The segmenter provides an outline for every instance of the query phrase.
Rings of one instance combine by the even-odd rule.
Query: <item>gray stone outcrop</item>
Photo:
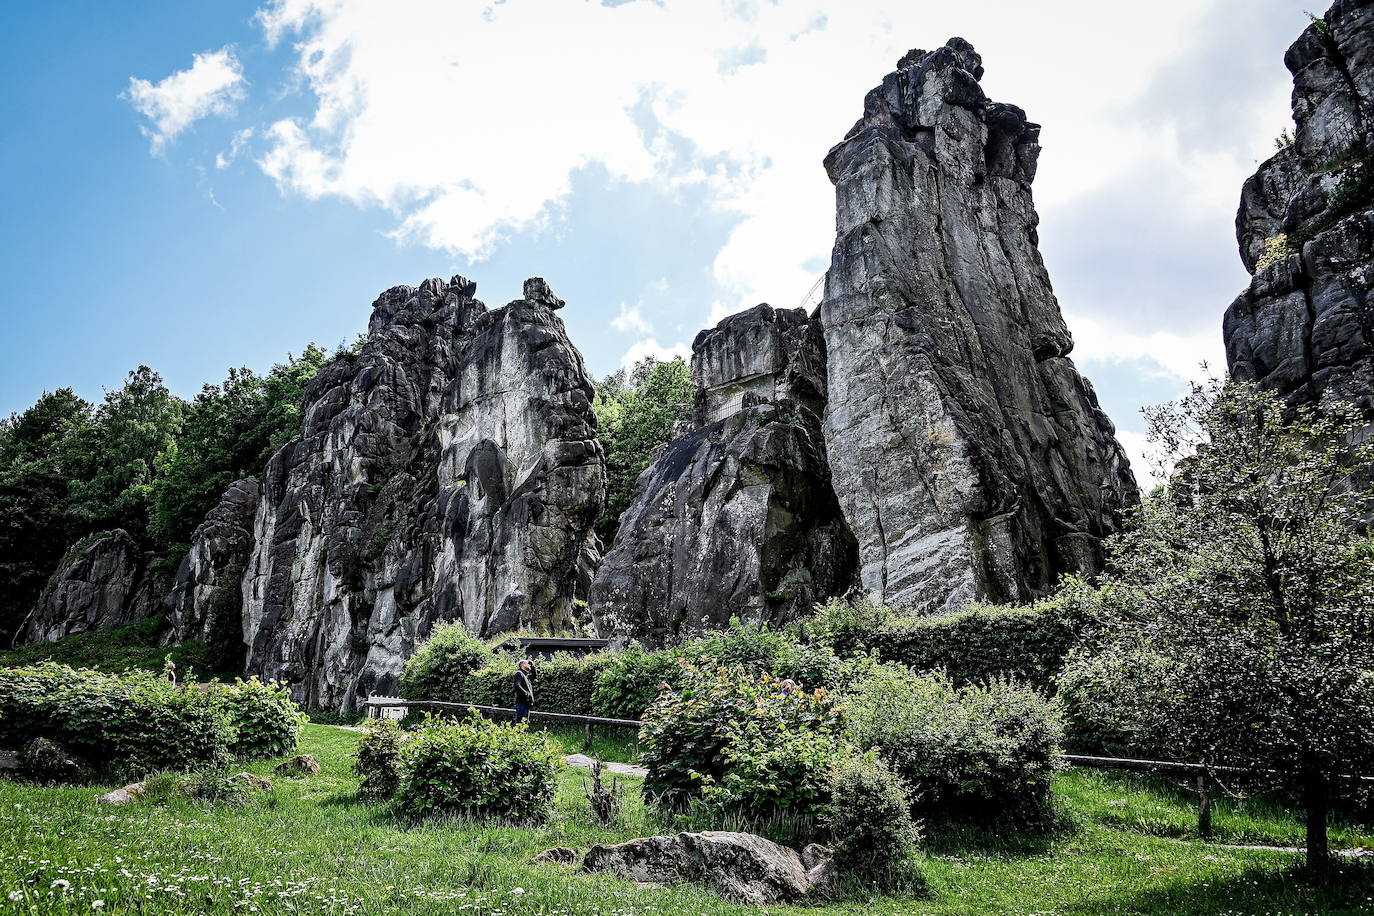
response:
[[[161,590],[149,570],[150,560],[133,537],[123,529],[116,529],[86,538],[70,550],[50,578],[35,606],[22,625],[16,643],[54,642],[66,636],[113,628],[143,619],[156,612]]]
[[[865,100],[863,116],[824,160],[837,193],[837,237],[819,314],[825,337],[828,393],[824,431],[834,489],[858,545],[862,586],[878,600],[927,612],[958,609],[971,600],[1023,601],[1049,592],[1063,573],[1098,571],[1102,562],[1101,540],[1117,529],[1119,512],[1137,499],[1136,481],[1093,390],[1068,357],[1073,347],[1037,247],[1037,222],[1031,191],[1039,152],[1038,129],[1017,106],[989,101],[981,88],[982,58],[958,37],[932,52],[911,51]]]
[[[692,376],[699,387],[693,423],[663,450],[637,480],[633,498],[593,585],[592,602],[600,633],[660,647],[727,625],[733,617],[752,623],[781,623],[809,610],[815,602],[846,591],[854,584],[856,550],[830,485],[820,420],[825,398],[825,351],[818,325],[801,310],[780,310],[762,305],[728,318],[698,335],[693,345]]]
[[[1305,30],[1284,55],[1293,78],[1293,142],[1262,164],[1243,187],[1236,223],[1241,259],[1253,276],[1248,288],[1229,306],[1222,325],[1229,368],[1235,378],[1260,384],[1295,404],[1315,404],[1342,399],[1374,413],[1374,313],[1369,296],[1374,284],[1374,1],[1341,0]]]

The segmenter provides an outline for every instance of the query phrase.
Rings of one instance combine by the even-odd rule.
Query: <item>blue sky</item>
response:
[[[1240,184],[1288,121],[1283,50],[1306,23],[1302,2],[1162,0],[1147,10],[1065,0],[1040,4],[917,2],[588,2],[584,0],[183,2],[53,3],[10,9],[0,47],[6,138],[0,145],[4,335],[0,336],[0,413],[24,409],[42,392],[69,385],[92,400],[140,363],[155,367],[185,397],[238,364],[262,370],[311,341],[332,346],[362,331],[374,295],[392,285],[463,272],[491,306],[515,297],[525,276],[544,275],[569,304],[562,314],[595,374],[605,374],[638,354],[682,352],[700,328],[757,301],[796,306],[824,270],[833,233],[833,202],[820,160],[860,114],[863,96],[909,47],[933,47],[960,33],[984,54],[990,96],[1020,105],[1045,126],[1037,195],[1045,260],[1078,345],[1075,355],[1135,453],[1140,448],[1138,407],[1176,395],[1201,358],[1220,359],[1220,314],[1245,282],[1230,228]]]

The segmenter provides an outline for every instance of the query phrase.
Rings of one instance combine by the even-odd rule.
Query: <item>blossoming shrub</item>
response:
[[[642,786],[645,796],[666,809],[680,810],[699,800],[719,812],[761,819],[783,811],[796,818],[815,814],[828,797],[827,784],[829,767],[843,751],[841,714],[825,690],[784,692],[779,678],[727,668],[704,670],[683,663],[679,689],[662,692],[646,712],[640,735],[640,761],[649,771]]]
[[[864,750],[876,750],[904,780],[917,812],[939,820],[1002,822],[1025,825],[1044,823],[1050,811],[1050,787],[1062,738],[1062,725],[1056,705],[1029,688],[995,680],[985,685],[956,686],[942,673],[926,676],[897,665],[883,665],[847,696],[848,739]]]
[[[237,679],[234,684],[219,688],[217,693],[221,705],[235,726],[236,732],[230,751],[238,758],[255,759],[285,756],[296,751],[300,732],[307,718],[291,698],[288,690],[282,685],[265,683],[254,677],[247,680]]]
[[[403,746],[395,801],[399,811],[412,817],[465,816],[521,823],[546,823],[552,812],[556,788],[554,771],[559,761],[556,749],[545,735],[528,732],[524,726],[489,722],[474,714],[471,718],[456,722],[429,717]]]

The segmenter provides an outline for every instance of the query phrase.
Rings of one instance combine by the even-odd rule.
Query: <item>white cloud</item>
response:
[[[1198,44],[1216,61],[1252,51],[1246,31],[1264,17],[1240,18],[1218,34],[1208,17],[1235,0],[1167,0],[1145,7],[1072,0],[949,5],[941,0],[822,2],[562,3],[511,0],[486,6],[435,0],[382,5],[356,0],[275,0],[258,17],[270,41],[292,40],[297,74],[314,97],[312,114],[272,124],[261,166],[284,190],[312,197],[335,196],[389,208],[397,215],[396,237],[479,259],[506,235],[547,225],[577,169],[597,162],[615,179],[698,184],[738,222],[712,264],[720,295],[710,319],[765,301],[790,308],[813,286],[833,242],[833,194],[820,160],[860,114],[863,96],[913,44],[933,48],[955,33],[969,38],[985,57],[989,96],[1021,105],[1046,128],[1037,196],[1043,214],[1074,205],[1172,145],[1168,111],[1149,123],[1130,104],[1147,96]],[[1227,149],[1181,153],[1159,195],[1188,210],[1232,208],[1240,181],[1260,154],[1276,127],[1257,122],[1253,139],[1232,137]],[[1257,96],[1281,100],[1287,79],[1277,55]],[[662,129],[645,131],[644,112]]]
[[[1134,431],[1118,429],[1116,436],[1118,441],[1126,453],[1138,485],[1146,492],[1154,486],[1166,483],[1172,468],[1160,465],[1160,452],[1157,446],[1150,442],[1146,434]]]
[[[128,88],[121,94],[136,110],[150,121],[151,125],[139,127],[144,135],[149,138],[153,154],[160,154],[168,143],[198,120],[211,115],[224,115],[232,113],[235,102],[242,98],[244,81],[240,64],[231,48],[227,46],[217,51],[195,54],[191,68],[175,72],[157,83],[131,76]]]
[[[221,170],[230,165],[242,154],[254,132],[253,128],[249,127],[237,131],[232,138],[229,151],[217,153],[215,160],[215,168]]]
[[[650,337],[639,341],[632,345],[621,357],[620,363],[622,368],[630,368],[644,358],[650,356],[654,357],[662,361],[668,361],[678,357],[689,361],[691,357],[690,347],[683,343],[678,343],[668,346],[660,345],[655,338]]]
[[[1166,329],[1143,330],[1133,327],[1130,321],[1086,313],[1069,313],[1065,316],[1074,337],[1073,359],[1078,365],[1090,367],[1094,362],[1116,364],[1131,363],[1152,365],[1155,376],[1175,381],[1201,380],[1225,365],[1225,357],[1219,328],[1212,327],[1188,334]],[[1209,370],[1201,368],[1205,362]]]
[[[641,304],[628,306],[622,302],[619,306],[619,314],[611,320],[612,328],[623,333],[637,332],[641,334],[650,334],[654,328],[644,319],[641,309]]]

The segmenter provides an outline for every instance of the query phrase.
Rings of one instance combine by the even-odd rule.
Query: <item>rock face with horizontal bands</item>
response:
[[[290,684],[296,699],[317,706],[350,708],[360,695],[397,692],[400,666],[437,621],[459,620],[480,636],[515,629],[574,634],[590,623],[582,611],[599,551],[591,526],[605,502],[605,473],[591,408],[592,384],[554,309],[563,304],[538,277],[526,282],[525,297],[490,312],[475,296],[475,283],[456,277],[388,290],[373,305],[367,341],[357,353],[341,356],[324,368],[306,390],[301,436],[274,454],[260,482],[243,564],[241,624],[247,671]],[[215,592],[227,588],[242,545],[241,529],[252,495],[247,485],[226,495],[218,516],[202,527],[171,602],[183,636],[204,631]]]
[[[1293,75],[1294,142],[1263,163],[1243,187],[1236,223],[1241,259],[1253,275],[1248,288],[1228,307],[1222,328],[1232,376],[1259,383],[1295,404],[1345,400],[1374,413],[1374,271],[1374,74],[1374,1],[1344,0],[1333,5],[1322,20],[1312,23],[1288,50],[1284,62]]]
[[[591,600],[601,634],[661,647],[727,624],[733,616],[752,623],[781,623],[809,609],[814,602],[846,591],[854,582],[856,550],[830,486],[820,418],[825,396],[825,350],[818,326],[801,310],[778,310],[762,304],[700,333],[693,345],[692,375],[699,388],[691,429],[669,444],[637,480],[632,504],[623,515],[614,545],[597,574]]]
[[[116,529],[92,537],[71,550],[50,578],[36,605],[23,624],[17,642],[53,642],[70,635],[108,629],[141,620],[155,612],[162,589],[149,572],[150,559],[125,529]]]
[[[858,544],[862,585],[879,600],[925,611],[954,610],[972,599],[1019,602],[1048,592],[1063,573],[1096,571],[1102,565],[1101,540],[1117,529],[1119,512],[1138,498],[1134,478],[1091,386],[1068,359],[1072,344],[1039,253],[1031,185],[1037,165],[1039,128],[1016,106],[988,101],[981,88],[982,60],[969,43],[956,38],[934,52],[911,51],[865,100],[863,116],[824,161],[837,197],[837,237],[820,312],[828,362],[825,437],[835,491]]]

